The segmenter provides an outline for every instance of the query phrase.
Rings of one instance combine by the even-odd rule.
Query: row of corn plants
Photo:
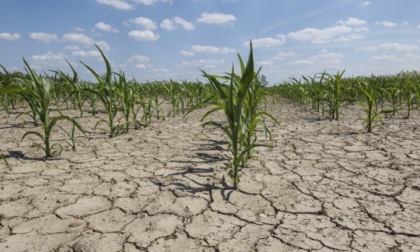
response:
[[[419,107],[420,101],[420,74],[416,72],[403,72],[397,75],[385,76],[356,77],[350,78],[343,78],[344,71],[332,75],[325,72],[318,74],[313,77],[302,76],[302,79],[293,78],[290,82],[281,84],[271,88],[273,92],[279,93],[282,96],[292,100],[297,103],[304,106],[310,106],[315,111],[322,113],[322,117],[327,112],[328,117],[332,120],[338,120],[340,115],[340,107],[346,102],[359,104],[366,116],[361,118],[365,123],[366,127],[366,131],[370,133],[376,122],[384,115],[394,115],[398,111],[405,110],[405,118],[410,118],[410,114],[411,110]]]
[[[42,129],[42,132],[34,131],[28,131],[23,135],[22,140],[29,135],[33,135],[40,138],[43,144],[39,144],[38,147],[44,150],[46,158],[52,157],[54,153],[60,154],[63,148],[59,143],[52,144],[50,140],[52,131],[59,121],[67,121],[84,133],[83,129],[80,126],[73,118],[62,114],[55,116],[51,115],[54,110],[51,107],[55,92],[55,87],[53,79],[39,75],[32,69],[25,59],[23,59],[25,65],[25,69],[28,77],[22,78],[16,80],[16,85],[8,85],[0,88],[0,94],[10,95],[19,94],[27,103],[31,110],[30,116],[33,121],[35,126],[40,125]]]
[[[75,151],[75,131],[78,130],[86,134],[74,118],[64,115],[66,109],[79,110],[79,117],[83,117],[87,110],[94,115],[105,112],[106,118],[97,120],[95,129],[102,124],[106,125],[108,134],[110,138],[129,131],[130,128],[138,129],[151,123],[153,119],[161,120],[168,116],[174,116],[178,114],[184,114],[192,108],[203,102],[210,94],[210,86],[199,82],[178,82],[171,80],[167,82],[150,82],[143,84],[139,83],[134,80],[128,80],[123,72],[114,72],[106,56],[101,49],[97,47],[104,61],[106,70],[104,74],[99,73],[85,63],[81,62],[84,67],[94,76],[96,83],[92,83],[81,81],[74,67],[67,61],[71,71],[69,75],[61,70],[52,71],[53,75],[51,76],[37,74],[24,58],[25,74],[17,72],[13,73],[8,72],[5,67],[1,66],[0,77],[0,101],[3,109],[8,114],[22,104],[27,108],[25,112],[19,112],[17,117],[28,116],[35,128],[42,127],[42,133],[38,129],[28,131],[23,135],[22,140],[31,135],[39,137],[43,142],[38,146],[43,149],[47,158],[60,153],[63,148],[59,143],[51,144],[51,137],[53,130],[59,121],[69,121],[72,125],[71,131],[64,131],[69,138],[68,142]],[[165,113],[163,107],[164,103],[171,104],[171,112]],[[65,128],[57,126],[63,130]]]

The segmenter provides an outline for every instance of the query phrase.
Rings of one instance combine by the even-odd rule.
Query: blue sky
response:
[[[102,48],[111,62],[114,71],[122,70],[129,76],[141,82],[157,80],[189,80],[202,79],[200,69],[216,75],[231,70],[232,63],[237,65],[236,52],[246,58],[249,48],[249,40],[253,40],[255,59],[269,83],[274,84],[303,75],[313,75],[323,71],[334,72],[346,69],[346,75],[394,74],[404,70],[420,70],[420,1],[416,0],[214,0],[1,0],[0,31],[0,63],[10,70],[23,70],[22,56],[26,58],[37,71],[45,71],[58,69],[68,72],[69,68],[64,59],[70,60],[85,81],[93,79],[81,62],[82,61],[100,72],[105,70],[99,54],[94,47],[95,43]]]

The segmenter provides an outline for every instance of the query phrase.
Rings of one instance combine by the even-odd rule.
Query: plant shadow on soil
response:
[[[45,159],[44,158],[36,157],[29,157],[25,156],[25,154],[21,151],[8,151],[8,153],[3,156],[7,159],[10,158],[12,158],[24,160],[41,161],[45,161]]]
[[[222,188],[216,188],[214,184],[209,177],[206,184],[188,176],[192,174],[200,176],[208,174],[209,175],[215,172],[213,168],[195,168],[189,167],[182,171],[172,173],[166,176],[175,180],[167,184],[149,177],[149,181],[157,186],[165,188],[166,187],[174,187],[178,190],[188,193],[193,194],[205,192],[209,192],[211,198],[211,202],[213,202],[212,191],[214,189],[220,189],[221,196],[226,202],[230,202],[230,196],[234,190],[233,186],[229,186],[225,179],[224,174],[221,180]],[[172,160],[172,162],[191,164],[209,163],[216,162],[225,161],[228,159],[221,157],[198,152],[196,155],[204,161],[194,161],[176,160]],[[189,181],[194,185],[198,187],[189,186],[186,182],[176,180],[181,177]]]

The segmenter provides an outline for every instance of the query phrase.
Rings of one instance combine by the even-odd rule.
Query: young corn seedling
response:
[[[387,95],[390,102],[391,102],[392,108],[391,110],[393,111],[392,114],[392,116],[395,116],[395,112],[398,111],[398,101],[400,94],[401,90],[395,87],[391,87],[384,89],[384,91]],[[390,114],[392,113],[387,113]]]
[[[66,87],[68,95],[64,98],[66,101],[71,100],[75,109],[79,109],[80,117],[83,117],[84,108],[84,104],[88,98],[84,95],[84,91],[83,91],[79,81],[78,75],[73,66],[67,61],[67,62],[71,69],[73,73],[73,77],[71,77],[67,74],[60,70],[56,71],[60,79],[62,84]]]
[[[143,115],[141,121],[141,123],[142,121],[144,126],[148,126],[151,123],[153,114],[153,103],[152,99],[149,98],[146,102],[146,100],[143,100],[143,102],[141,104],[143,111]]]
[[[322,74],[319,82],[317,81],[316,80],[317,76],[311,77],[307,76],[309,77],[302,76],[303,80],[304,79],[308,86],[308,95],[311,99],[312,105],[312,109],[316,111],[316,112],[320,112],[321,107],[322,107],[322,111],[324,115],[324,103],[325,91],[323,87],[323,82],[325,74]]]
[[[76,151],[76,147],[77,139],[75,134],[76,126],[77,125],[72,125],[72,129],[70,133],[66,131],[63,127],[59,126],[58,126],[69,138],[69,142],[67,139],[66,141],[70,146],[72,151]]]
[[[157,120],[160,120],[161,119],[162,109],[160,108],[161,106],[164,102],[164,101],[159,102],[159,98],[158,94],[155,94],[153,100],[153,105],[154,109],[156,112],[156,116]]]
[[[405,99],[406,103],[407,112],[405,118],[408,119],[410,118],[411,112],[413,105],[414,100],[415,102],[416,94],[417,92],[416,87],[411,79],[408,76],[403,79],[402,88],[401,92]]]
[[[27,136],[32,135],[39,137],[42,141],[44,145],[38,145],[45,153],[45,157],[49,158],[56,154],[60,155],[62,147],[59,143],[50,144],[52,130],[59,121],[68,121],[75,126],[84,134],[85,134],[83,130],[77,122],[72,118],[66,115],[50,116],[51,109],[49,108],[54,95],[54,83],[52,79],[38,75],[31,68],[25,59],[23,59],[28,76],[27,78],[21,80],[24,85],[18,86],[12,86],[8,89],[0,89],[0,94],[3,92],[17,92],[23,96],[31,100],[35,115],[38,117],[42,128],[42,133],[34,131],[29,131],[24,134],[21,140],[25,139]],[[54,151],[54,148],[59,148],[58,152]]]
[[[7,160],[5,155],[4,154],[0,154],[0,160],[4,160],[3,161],[8,169],[11,170],[11,168]]]
[[[84,90],[96,96],[103,105],[106,111],[108,118],[108,120],[101,119],[96,123],[95,128],[100,124],[103,123],[107,124],[109,129],[109,138],[116,136],[119,132],[121,127],[119,125],[115,125],[116,123],[115,121],[116,115],[119,109],[116,102],[117,97],[115,83],[113,79],[113,75],[111,67],[109,62],[105,55],[99,47],[95,45],[101,54],[106,66],[106,73],[102,76],[100,75],[90,67],[82,62],[82,63],[94,76],[98,83],[95,88],[85,88]]]
[[[170,80],[170,82],[164,86],[165,88],[166,93],[169,94],[170,102],[172,106],[172,111],[169,113],[173,115],[171,116],[174,117],[179,111],[179,107],[181,98],[180,97],[180,90],[179,83],[176,82],[172,80]]]
[[[327,83],[327,90],[328,90],[326,99],[329,105],[329,115],[330,119],[334,120],[338,120],[339,116],[339,110],[341,106],[341,104],[346,100],[343,98],[342,91],[342,86],[341,84],[344,71],[340,72],[342,73],[338,73],[332,76],[324,72],[323,75],[325,74],[328,76]],[[323,76],[320,78],[323,79]]]
[[[90,109],[88,111],[91,115],[95,116],[98,112],[97,103],[98,100],[97,95],[92,95],[87,96],[87,100],[86,100],[88,104]],[[86,90],[91,88],[87,86],[89,84],[84,84],[82,88],[82,90]]]
[[[19,113],[16,119],[23,115],[27,115],[31,118],[34,125],[36,128],[39,124],[39,120],[37,110],[37,105],[38,105],[32,96],[32,93],[36,92],[36,87],[35,82],[31,81],[26,81],[32,76],[24,76],[20,78],[16,78],[16,80],[15,85],[10,85],[5,87],[5,93],[12,94],[19,94],[25,102],[26,102],[30,109],[30,112],[23,112]],[[24,59],[25,63],[26,65],[26,61]],[[28,91],[33,91],[31,92]]]
[[[132,85],[133,98],[134,100],[132,105],[132,109],[130,109],[131,115],[131,119],[134,125],[134,129],[137,130],[141,124],[138,119],[138,116],[141,109],[141,105],[138,105],[143,103],[143,97],[141,93],[141,91],[138,87],[138,83],[135,82],[134,84],[136,88],[135,89]],[[137,109],[136,107],[137,105]]]
[[[271,139],[271,133],[267,126],[265,122],[265,117],[268,117],[272,120],[279,126],[279,123],[273,116],[262,109],[262,104],[265,104],[266,98],[269,94],[263,85],[263,83],[260,79],[258,72],[254,74],[256,75],[254,79],[249,86],[249,90],[245,99],[244,104],[242,116],[243,125],[242,130],[241,136],[243,137],[240,142],[242,146],[241,149],[248,149],[247,153],[243,155],[241,163],[243,168],[252,154],[253,148],[261,145],[256,144],[257,139],[256,132],[257,126],[260,125],[263,127],[266,137],[269,135]],[[246,69],[243,62],[241,57],[239,56],[239,61],[241,68],[242,75],[245,73]]]
[[[234,188],[238,188],[239,178],[239,168],[244,166],[251,150],[257,146],[254,141],[247,141],[248,136],[254,137],[253,132],[258,122],[258,112],[252,113],[257,110],[255,101],[257,98],[253,91],[252,85],[256,85],[257,77],[258,74],[254,71],[254,64],[252,43],[250,43],[250,52],[246,66],[242,63],[242,59],[239,54],[238,56],[241,67],[241,76],[236,76],[233,66],[231,73],[224,76],[209,75],[204,71],[202,71],[203,75],[207,78],[217,97],[211,100],[215,107],[210,110],[203,116],[202,121],[211,114],[222,109],[227,120],[227,124],[214,121],[208,121],[202,124],[213,126],[222,129],[228,139],[233,159],[227,168],[231,168]],[[229,84],[227,88],[218,79],[227,80]]]
[[[364,97],[365,104],[361,103],[363,102],[358,101],[358,103],[362,108],[364,111],[366,115],[366,117],[361,119],[365,121],[367,133],[371,133],[373,128],[378,125],[374,125],[374,122],[380,119],[381,114],[394,112],[391,110],[378,110],[376,104],[377,106],[376,97],[376,91],[374,86],[372,82],[368,82],[364,80],[360,80],[359,83],[359,88],[361,92],[361,93]]]
[[[13,98],[12,94],[4,94],[0,96],[0,101],[3,108],[7,114],[8,115],[10,115],[10,106],[11,104],[13,110],[14,108]],[[0,87],[4,87],[8,85],[11,85],[12,81],[11,75],[4,66],[0,64],[0,68],[3,70],[4,74],[1,74],[0,77],[1,77],[0,82]]]
[[[125,121],[125,132],[129,131],[130,120],[130,116],[132,116],[133,123],[137,128],[136,124],[137,120],[136,115],[134,104],[135,104],[135,97],[133,87],[126,79],[124,73],[117,74],[118,76],[118,81],[115,82],[116,84],[117,97],[121,100],[122,106],[121,110],[123,113]]]

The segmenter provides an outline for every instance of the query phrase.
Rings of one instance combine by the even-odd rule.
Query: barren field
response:
[[[153,123],[148,127],[109,139],[107,133],[92,129],[99,117],[88,115],[76,119],[88,133],[88,138],[78,138],[76,152],[71,151],[64,140],[66,136],[58,127],[53,134],[54,139],[59,141],[65,149],[60,156],[44,161],[42,150],[31,146],[40,140],[30,136],[20,141],[25,132],[34,128],[24,115],[15,120],[17,113],[8,117],[0,110],[0,152],[6,155],[10,170],[0,159],[0,251],[118,252],[155,251],[239,251],[420,251],[420,111],[412,111],[412,119],[403,119],[403,111],[394,118],[384,119],[371,135],[363,132],[363,121],[355,121],[363,114],[355,104],[344,107],[339,121],[320,119],[318,114],[284,101],[270,104],[268,110],[280,121],[281,126],[272,127],[273,141],[266,141],[261,134],[262,142],[274,146],[257,148],[255,154],[242,171],[238,190],[232,190],[232,180],[224,169],[231,156],[221,130],[201,127],[199,121],[205,110],[195,111],[184,118],[180,116]],[[66,114],[78,114],[70,110]]]

